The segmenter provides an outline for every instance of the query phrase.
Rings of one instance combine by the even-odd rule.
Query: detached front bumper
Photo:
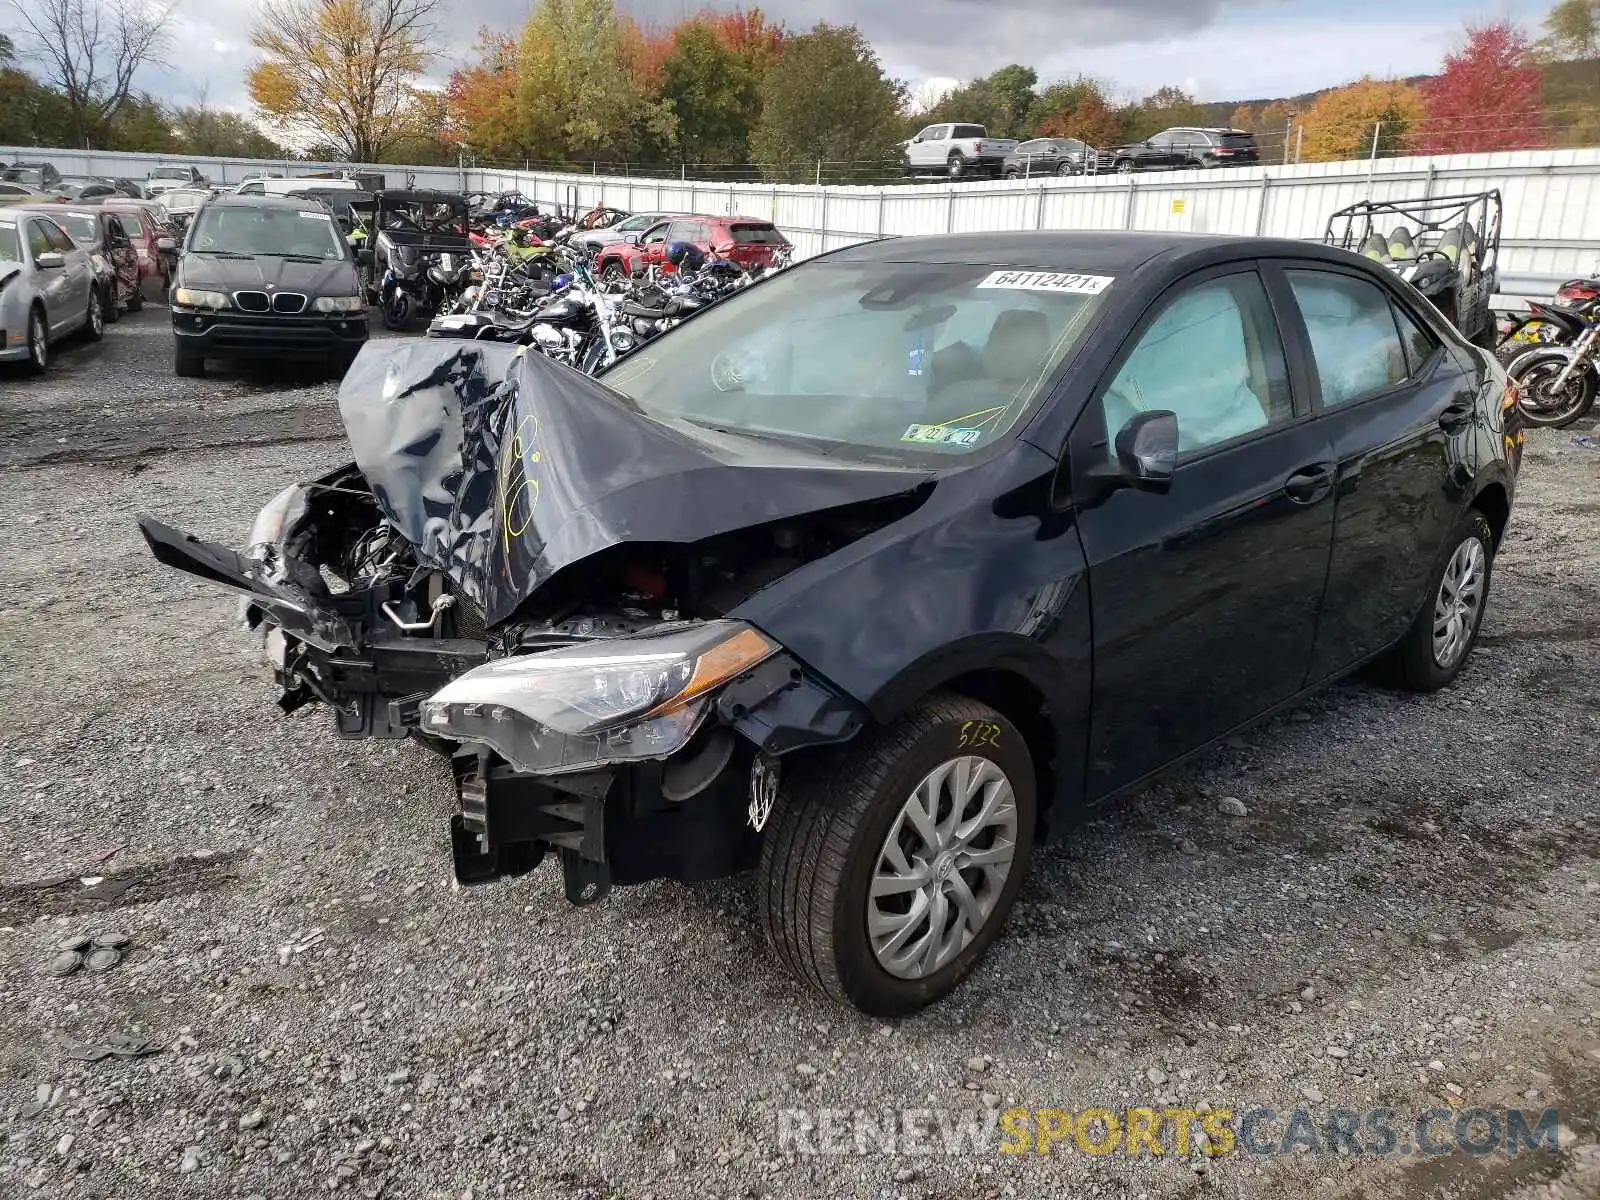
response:
[[[354,356],[369,337],[367,314],[296,316],[242,313],[231,311],[216,313],[174,309],[172,319],[177,343],[185,354],[200,358],[289,357],[307,359],[328,359]]]

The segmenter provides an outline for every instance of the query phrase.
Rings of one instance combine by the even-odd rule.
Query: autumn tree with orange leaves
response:
[[[388,151],[418,133],[428,107],[418,105],[416,88],[435,56],[434,15],[442,0],[261,0],[250,38],[260,57],[247,74],[247,89],[261,116],[292,137],[328,146],[352,162],[380,162]]]

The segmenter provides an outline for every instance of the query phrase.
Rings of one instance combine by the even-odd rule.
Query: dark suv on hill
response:
[[[1162,131],[1143,141],[1118,147],[1114,152],[1114,169],[1124,174],[1136,170],[1171,169],[1241,165],[1256,165],[1261,160],[1254,134],[1234,129],[1179,127]]]

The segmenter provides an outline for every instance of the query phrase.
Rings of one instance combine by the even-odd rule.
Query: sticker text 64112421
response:
[[[976,285],[979,289],[1005,289],[1092,295],[1101,293],[1114,282],[1113,277],[1067,272],[1040,270],[1003,270],[992,272]]]

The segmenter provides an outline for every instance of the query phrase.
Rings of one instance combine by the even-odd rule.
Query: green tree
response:
[[[187,149],[174,134],[172,117],[154,97],[144,93],[136,93],[129,96],[112,119],[103,143],[107,149],[164,153],[178,153]]]
[[[613,161],[670,143],[676,128],[670,106],[643,93],[626,68],[612,0],[542,0],[525,27],[517,54],[517,101],[521,119],[520,142],[532,148],[535,157],[569,161]]]
[[[1032,68],[1011,64],[986,77],[972,80],[944,96],[937,104],[914,116],[912,131],[937,122],[966,122],[982,124],[991,136],[1021,138],[1032,132],[1030,115],[1037,98],[1034,91],[1038,77]]]
[[[277,158],[284,157],[284,149],[246,117],[238,113],[210,108],[203,94],[194,104],[176,109],[171,115],[173,134],[186,152],[203,156],[222,157]]]
[[[1126,141],[1140,141],[1168,128],[1207,124],[1205,111],[1193,98],[1177,87],[1165,86],[1124,110],[1123,135]]]
[[[682,163],[742,163],[748,160],[748,140],[760,109],[760,81],[747,58],[732,51],[708,20],[693,20],[677,28],[672,51],[662,64],[661,97],[670,104],[676,120],[678,150]]]
[[[1543,24],[1547,34],[1538,44],[1538,48],[1552,58],[1560,60],[1583,60],[1600,59],[1600,0],[1563,0],[1547,14]]]
[[[762,115],[752,137],[752,150],[768,179],[806,179],[819,163],[891,162],[901,140],[901,110],[906,92],[903,85],[886,77],[875,51],[857,27],[818,23],[809,32],[786,39],[780,57],[768,72],[762,88]],[[847,170],[837,172],[837,177],[849,177]]]
[[[0,34],[0,144],[51,146],[71,145],[73,141],[70,110],[64,97],[15,65],[15,43],[5,35]]]

